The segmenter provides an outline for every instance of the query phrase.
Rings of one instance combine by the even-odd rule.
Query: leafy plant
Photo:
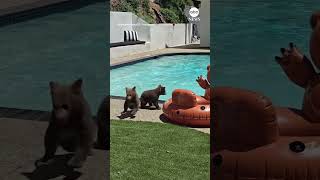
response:
[[[138,13],[139,8],[140,0],[126,0],[129,5],[130,3],[130,5],[136,13],[137,11]]]
[[[119,3],[118,3],[114,6],[111,7],[112,12],[113,11],[126,12],[134,12],[134,10],[130,4],[125,0],[120,0]]]
[[[151,14],[143,14],[143,12],[138,12],[136,15],[141,18],[148,23],[151,24],[155,23],[155,21],[154,16],[153,18]]]
[[[181,9],[179,10],[184,11],[185,7],[189,5],[192,5],[193,4],[192,0],[159,0],[160,5],[165,8]]]
[[[147,23],[152,24],[156,23],[155,19],[153,19],[155,18],[150,15],[145,15],[143,18]]]
[[[142,0],[142,5],[141,3],[142,8],[144,11],[145,12],[148,14],[151,14],[150,7],[150,6],[149,2],[150,4],[149,0]]]
[[[179,16],[174,12],[175,11],[167,8],[161,8],[160,11],[161,13],[164,17],[169,23],[179,23],[180,18],[179,17]]]
[[[111,3],[111,11],[131,12],[137,15],[144,20],[149,23],[155,23],[155,16],[151,10],[150,5],[150,0],[112,0]],[[157,1],[161,7],[160,11],[162,15],[163,15],[167,22],[172,23],[183,23],[187,22],[187,18],[185,17],[184,10],[186,6],[192,5],[192,0],[159,0]]]
[[[187,5],[188,6],[189,6],[193,4],[192,0],[160,0],[158,1],[161,6],[161,7],[169,9],[178,17],[178,22],[187,22],[187,18],[185,16],[184,11]],[[170,19],[167,19],[166,17],[166,19],[170,21]]]

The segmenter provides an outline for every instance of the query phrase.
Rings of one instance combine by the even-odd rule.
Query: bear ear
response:
[[[127,87],[125,87],[126,92],[128,92],[129,88]]]
[[[57,83],[52,81],[50,81],[49,84],[51,90],[55,90],[57,86]]]
[[[136,90],[136,86],[135,86],[131,89],[135,91]]]
[[[207,71],[211,70],[210,69],[210,65],[207,66]]]
[[[81,78],[77,80],[72,84],[72,90],[73,88],[74,92],[78,93],[81,92],[83,80]]]

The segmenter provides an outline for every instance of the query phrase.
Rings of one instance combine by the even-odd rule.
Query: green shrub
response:
[[[137,15],[144,20],[149,23],[155,23],[155,21],[153,13],[150,9],[150,1],[148,0],[118,0],[116,1],[115,1],[117,5],[111,7],[111,10],[114,11],[127,12],[131,12]],[[158,0],[159,3],[161,7],[160,11],[162,15],[163,15],[167,22],[172,23],[183,23],[187,22],[187,19],[184,13],[185,6],[192,5],[192,0]]]
[[[145,21],[150,24],[154,24],[155,23],[155,19],[153,18],[151,14],[142,14],[145,12],[141,12],[141,11],[136,14],[136,15],[141,18]]]
[[[162,8],[170,9],[172,14],[173,13],[177,16],[173,19],[176,19],[176,17],[178,17],[177,23],[178,22],[183,23],[187,22],[187,19],[184,13],[185,7],[193,4],[192,0],[159,0],[159,2]],[[167,19],[166,17],[166,20],[171,21],[172,19]],[[169,16],[168,18],[170,18]]]
[[[125,0],[121,0],[117,6],[115,6],[111,7],[112,12],[113,11],[126,12],[134,12],[134,10],[130,4]]]
[[[138,12],[139,8],[140,0],[126,0],[128,4],[131,4],[129,5],[133,8],[134,12]]]
[[[170,8],[179,9],[183,11],[185,7],[186,6],[191,5],[193,4],[192,0],[159,0],[159,2],[161,6],[161,7],[166,8]]]
[[[147,23],[152,24],[156,23],[155,19],[153,19],[155,18],[150,15],[147,15],[142,18],[147,22]]]
[[[161,8],[160,11],[161,13],[164,17],[169,23],[179,23],[180,21],[179,16],[177,16],[177,14],[171,9],[165,8]]]
[[[146,14],[151,14],[150,9],[150,7],[149,0],[142,0],[142,4],[141,5],[144,12],[146,12]]]

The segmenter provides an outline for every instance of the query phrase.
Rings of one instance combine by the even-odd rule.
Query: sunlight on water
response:
[[[210,61],[210,55],[175,55],[173,56],[166,56],[158,58],[159,59],[150,60],[122,67],[111,70],[110,79],[111,86],[110,87],[111,91],[111,95],[121,96],[125,96],[125,87],[131,87],[136,86],[137,91],[140,96],[143,91],[156,88],[160,84],[166,87],[167,94],[164,96],[160,96],[160,100],[166,100],[171,97],[171,94],[173,90],[178,88],[191,90],[200,95],[204,95],[204,90],[200,87],[196,81],[197,77],[200,75],[206,76],[206,68]]]

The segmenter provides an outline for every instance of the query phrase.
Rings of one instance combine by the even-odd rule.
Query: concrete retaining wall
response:
[[[124,39],[124,31],[127,30],[135,30],[135,27],[143,24],[147,24],[147,23],[135,15],[129,12],[110,12],[110,42],[113,43],[118,42],[122,42]],[[141,30],[141,32],[144,32],[146,30]]]
[[[170,47],[184,45],[189,43],[191,39],[191,35],[188,31],[189,28],[191,31],[191,25],[189,24],[174,24],[176,25],[170,24],[155,24],[150,27],[151,44],[151,50],[167,48],[166,47],[166,46]]]
[[[123,46],[115,47],[110,49],[110,57],[111,59],[119,57],[127,56],[133,54],[146,52],[151,50],[149,41],[145,44],[140,44],[127,46]]]
[[[129,12],[110,12],[110,43],[119,42],[123,42],[123,34],[125,30],[133,30],[138,32],[138,39],[147,42],[145,45],[134,45],[119,47],[115,47],[110,49],[110,54],[111,58],[125,56],[136,53],[151,51],[168,47],[178,46],[188,44],[191,42],[192,28],[192,24],[148,24],[144,21],[135,15]]]

